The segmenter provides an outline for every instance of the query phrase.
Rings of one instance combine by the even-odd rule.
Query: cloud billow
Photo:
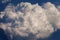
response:
[[[57,6],[57,7],[55,5],[49,2],[48,2],[41,6],[37,4],[32,4],[27,2],[24,3],[23,1],[22,3],[19,4],[17,4],[17,6],[9,5],[5,9],[4,11],[0,12],[1,14],[0,14],[0,19],[4,20],[5,22],[0,22],[0,28],[1,28],[5,30],[6,34],[9,34],[10,37],[11,37],[11,39],[14,39],[15,40],[15,38],[14,38],[15,36],[15,35],[17,40],[20,40],[19,37],[17,38],[17,36],[16,35],[22,36],[21,37],[29,37],[31,40],[37,40],[38,38],[45,38],[51,35],[53,32],[55,32],[57,29],[60,29],[59,25],[60,26],[60,12],[59,11],[60,9],[59,9],[60,7]],[[29,36],[29,35],[34,34],[32,36]],[[6,32],[6,30],[9,30]],[[4,18],[5,15],[6,17]],[[58,7],[58,8],[57,8]]]

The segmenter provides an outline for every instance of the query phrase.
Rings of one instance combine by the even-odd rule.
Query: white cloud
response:
[[[33,5],[31,3],[28,3],[26,2],[26,3],[23,3],[23,2],[17,5],[17,6],[8,5],[6,8],[3,12],[0,12],[4,14],[1,14],[1,16],[0,17],[3,18],[3,16],[7,16],[6,20],[5,21],[7,20],[7,21],[9,21],[8,19],[11,19],[10,22],[6,23],[5,25],[4,23],[0,23],[0,27],[3,28],[4,30],[9,30],[10,35],[14,36],[13,34],[17,35],[16,34],[22,36],[22,37],[29,36],[30,33],[32,33],[34,36],[36,36],[36,38],[45,38],[52,34],[51,33],[53,33],[55,31],[55,29],[60,29],[59,25],[60,26],[60,20],[59,19],[60,19],[59,15],[60,16],[59,12],[60,13],[59,10],[55,7],[55,5],[49,2],[48,2],[47,3],[43,5],[43,7],[38,5],[38,4],[34,4]],[[12,20],[14,20],[12,21]],[[15,21],[13,22],[13,21]],[[58,20],[59,20],[59,21]],[[54,25],[54,26],[53,26]],[[8,32],[7,33],[8,33]]]

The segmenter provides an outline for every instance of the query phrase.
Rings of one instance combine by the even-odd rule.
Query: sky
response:
[[[33,4],[38,3],[40,5],[41,5],[47,2],[51,2],[55,4],[56,5],[60,5],[60,0],[10,0],[4,3],[1,1],[5,1],[4,0],[0,0],[0,4],[1,8],[0,6],[0,11],[3,11],[8,4],[11,3],[15,5],[16,5],[21,2],[29,2]]]
[[[7,35],[7,39],[10,40],[60,40],[60,0],[0,0],[0,28],[1,28],[5,31],[1,33],[3,33],[3,35],[2,36],[6,34]]]

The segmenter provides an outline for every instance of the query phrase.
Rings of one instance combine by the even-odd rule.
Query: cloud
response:
[[[56,8],[56,6],[53,4],[49,2],[48,2],[41,6],[37,4],[31,4],[31,3],[25,2],[25,3],[22,2],[22,3],[19,4],[17,6],[9,5],[5,8],[5,10],[1,12],[0,11],[1,15],[0,15],[0,19],[4,20],[5,21],[5,23],[2,22],[0,23],[0,27],[6,31],[7,31],[6,34],[8,34],[8,32],[11,38],[13,39],[13,38],[15,35],[20,35],[21,37],[29,37],[30,34],[34,34],[31,37],[33,37],[32,39],[34,38],[34,40],[39,38],[45,38],[51,35],[54,31],[56,31],[57,29],[60,29],[59,25],[60,26],[60,13],[58,8]],[[57,7],[58,7],[58,6]],[[17,39],[17,38],[16,39]]]
[[[12,0],[2,0],[2,3],[5,3],[10,1]]]
[[[60,12],[60,6],[57,7]]]

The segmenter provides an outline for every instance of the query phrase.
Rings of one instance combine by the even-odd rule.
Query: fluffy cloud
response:
[[[52,34],[52,33],[58,29],[60,29],[59,25],[60,27],[60,13],[58,7],[59,8],[57,5],[58,8],[55,8],[57,7],[53,4],[49,2],[48,2],[45,4],[41,6],[37,4],[33,4],[25,2],[24,4],[23,2],[17,5],[18,6],[8,5],[4,11],[0,12],[1,13],[0,18],[1,19],[5,21],[5,23],[1,22],[0,25],[0,27],[6,31],[7,31],[6,34],[10,34],[9,35],[13,40],[13,38],[15,35],[19,35],[23,37],[27,37],[31,34],[34,34],[30,37],[34,37],[32,39],[34,38],[38,39],[39,38],[45,38]],[[19,40],[20,39],[16,38],[17,39]],[[35,40],[36,39],[34,39],[34,40]]]

